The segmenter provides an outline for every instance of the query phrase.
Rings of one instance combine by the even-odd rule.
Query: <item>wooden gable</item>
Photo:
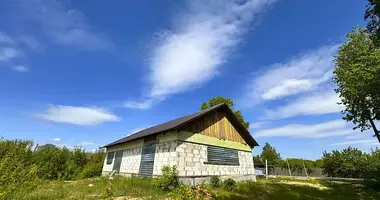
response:
[[[195,133],[197,133],[217,138],[241,143],[246,144],[245,141],[231,122],[230,116],[226,114],[223,110],[216,110],[209,113],[187,124],[180,129]]]

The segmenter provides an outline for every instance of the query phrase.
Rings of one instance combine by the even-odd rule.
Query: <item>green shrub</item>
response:
[[[178,172],[176,166],[171,167],[169,166],[164,166],[161,171],[162,171],[162,175],[157,178],[156,177],[153,181],[153,184],[157,187],[158,187],[165,191],[170,191],[177,187],[179,183],[178,180]]]
[[[96,177],[101,175],[103,166],[104,158],[105,157],[103,152],[99,151],[96,151],[96,152],[90,155],[89,160],[85,166],[84,166],[80,175],[80,178],[87,178]]]
[[[211,180],[210,182],[212,187],[215,188],[219,188],[221,183],[221,181],[219,177],[220,176],[213,176],[212,175]]]
[[[36,167],[33,163],[32,156],[33,152],[32,149],[33,144],[32,141],[14,140],[0,140],[0,187],[1,185],[0,194],[0,199],[19,199],[23,194],[27,193],[33,189],[36,185]]]
[[[230,178],[229,178],[225,180],[224,180],[222,185],[224,189],[229,190],[227,191],[232,191],[236,186],[236,181]]]

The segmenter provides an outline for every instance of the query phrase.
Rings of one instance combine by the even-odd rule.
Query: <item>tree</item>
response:
[[[333,81],[337,84],[338,88],[334,90],[340,95],[341,102],[345,107],[342,112],[344,120],[351,121],[356,125],[354,129],[360,128],[362,132],[372,127],[380,143],[380,136],[378,131],[376,128],[374,121],[380,119],[380,49],[376,47],[370,37],[369,33],[364,29],[359,29],[355,28],[346,36],[348,40],[340,47],[337,55],[335,58],[335,63],[336,67],[334,71],[334,76]]]
[[[369,32],[370,34],[371,32],[371,38],[377,46],[380,46],[380,0],[368,0],[367,8],[364,17],[367,22],[367,28]]]
[[[323,155],[323,164],[324,172],[328,174],[328,175],[332,177],[355,178],[362,178],[368,170],[369,162],[370,155],[367,154],[358,149],[349,147],[341,151],[334,150],[330,153],[324,152]]]
[[[203,102],[201,106],[200,110],[203,110],[214,106],[219,104],[224,103],[230,107],[240,122],[242,123],[244,127],[248,129],[250,124],[249,122],[245,121],[243,116],[240,110],[234,110],[234,105],[233,101],[229,98],[219,96],[217,97],[210,98],[208,102]]]
[[[282,160],[280,155],[281,154],[277,153],[276,149],[269,144],[270,143],[265,143],[265,144],[262,151],[260,155],[260,159],[265,162],[265,160],[267,160],[269,165],[271,165],[275,167],[280,165]]]

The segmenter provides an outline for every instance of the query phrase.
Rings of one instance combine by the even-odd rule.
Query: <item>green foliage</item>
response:
[[[232,191],[235,187],[236,189],[236,181],[230,178],[229,178],[225,180],[224,180],[222,184],[222,187],[228,191]]]
[[[100,176],[102,173],[103,162],[105,157],[104,153],[103,152],[98,150],[94,153],[90,155],[88,162],[84,165],[83,169],[80,175],[80,178],[87,178]]]
[[[212,187],[215,188],[219,188],[221,184],[221,180],[220,180],[219,176],[213,176],[212,175],[211,180],[210,182]]]
[[[360,128],[362,132],[372,127],[370,120],[380,120],[380,49],[376,47],[370,38],[370,36],[365,29],[358,29],[354,28],[351,32],[347,34],[347,40],[339,49],[338,54],[335,59],[335,63],[336,67],[334,71],[334,76],[333,81],[336,83],[338,87],[335,91],[340,95],[341,102],[346,107],[342,112],[344,120],[351,121],[356,125],[354,129]]]
[[[0,199],[18,199],[22,194],[31,191],[35,187],[36,173],[36,167],[33,163],[32,156],[33,152],[32,151],[33,141],[15,140],[0,140],[0,184],[1,188],[0,193]]]
[[[157,178],[156,177],[153,181],[153,185],[160,188],[165,191],[170,191],[174,189],[178,186],[179,182],[178,181],[178,172],[176,166],[171,167],[169,166],[165,166],[161,168],[162,174],[162,175]]]
[[[272,147],[269,143],[265,143],[265,144],[261,153],[260,156],[259,156],[263,164],[264,163],[265,165],[265,160],[267,160],[268,164],[274,167],[282,166],[281,165],[281,159],[282,161],[280,154],[276,151],[275,147]]]
[[[378,0],[368,0],[367,8],[364,17],[366,21],[367,19],[367,28],[370,33],[371,33],[371,37],[375,44],[378,46],[380,45],[380,1]]]
[[[216,97],[210,98],[208,102],[203,102],[200,110],[203,110],[214,106],[219,104],[224,103],[230,107],[233,111],[236,117],[238,118],[239,122],[241,122],[245,128],[249,129],[249,127],[250,123],[247,121],[245,121],[243,116],[240,110],[234,110],[234,104],[232,100],[233,99],[222,97],[223,96],[220,96]]]
[[[335,150],[334,149],[331,153],[323,152],[323,164],[324,172],[333,177],[354,178],[363,178],[366,172],[368,174],[368,167],[370,155],[367,154],[358,149],[349,147],[341,151]]]

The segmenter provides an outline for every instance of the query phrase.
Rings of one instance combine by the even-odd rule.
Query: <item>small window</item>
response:
[[[230,165],[239,165],[239,159],[238,152],[237,150],[219,147],[212,146],[208,146],[207,149],[207,154],[208,162],[207,160],[206,164],[211,164]]]
[[[107,156],[107,160],[106,164],[111,164],[113,160],[114,154],[116,152],[108,152]]]

